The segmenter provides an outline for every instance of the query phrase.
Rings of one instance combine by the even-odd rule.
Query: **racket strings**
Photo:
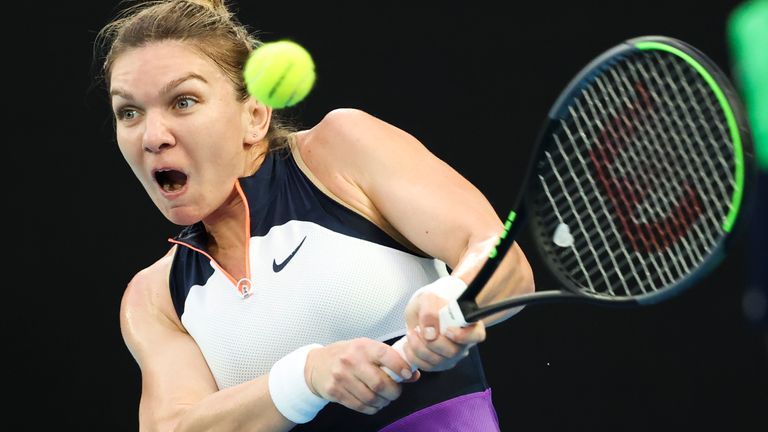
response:
[[[699,197],[699,193],[706,193],[711,190],[710,183],[698,184],[704,188],[700,188],[695,192],[688,183],[687,179],[695,178],[696,174],[693,169],[702,163],[697,153],[693,152],[689,156],[695,159],[695,164],[685,164],[681,162],[686,160],[680,155],[673,152],[660,152],[655,160],[660,162],[662,166],[668,168],[664,174],[675,181],[666,183],[674,189],[676,195],[686,197],[678,202],[684,205],[680,208],[682,214],[672,220],[676,222],[683,220],[684,224],[676,223],[676,235],[683,233],[690,228],[703,244],[716,241],[715,237],[710,234],[707,241],[699,225],[690,225],[702,211],[702,209],[706,210],[711,224],[718,225],[718,220],[711,210],[711,206],[702,207]],[[662,112],[661,116],[654,111],[649,111],[649,116],[652,121],[651,125],[663,124],[664,119],[670,118],[677,121],[678,130],[696,130],[691,121],[683,123],[678,120],[681,116],[687,116],[687,111],[683,110],[682,115],[676,111],[672,112]],[[687,145],[683,147],[674,147],[675,150],[693,147],[688,133],[680,134],[671,129],[672,136],[667,135],[668,129],[659,127],[652,129],[651,137],[658,137],[665,142],[676,142],[683,141]],[[695,262],[690,262],[691,267],[702,261],[704,257],[698,248],[693,248],[686,237],[680,237],[682,243],[692,255]],[[672,102],[669,98],[657,104],[661,107],[684,107],[680,100]],[[641,73],[653,77],[657,84],[661,84],[659,77],[654,74]],[[674,256],[684,260],[690,254],[682,254],[678,252]],[[634,67],[630,69],[633,77],[637,77],[637,72]],[[655,141],[652,146],[661,148]],[[657,93],[667,97],[668,93]],[[671,208],[667,202],[666,211]],[[682,177],[675,175],[682,172]],[[689,268],[684,268],[686,274]],[[713,138],[707,142],[714,142]],[[670,153],[673,157],[667,157]],[[710,161],[708,157],[704,161]]]
[[[733,150],[730,146],[730,137],[723,121],[724,116],[710,88],[697,74],[693,79],[681,81],[685,94],[675,91],[658,93],[668,99],[661,106],[679,106],[678,110],[660,118],[656,123],[672,119],[681,129],[685,125],[690,134],[683,134],[679,136],[686,145],[682,147],[673,146],[676,150],[688,149],[683,155],[679,151],[674,158],[667,158],[666,163],[675,163],[677,168],[686,168],[685,177],[686,182],[696,179],[701,180],[702,174],[707,173],[706,181],[697,181],[698,193],[708,204],[702,206],[709,218],[709,223],[700,224],[702,228],[715,228],[709,233],[710,241],[716,241],[722,234],[721,227],[725,213],[730,205],[730,200],[735,184],[733,164],[728,167],[728,161],[734,161]],[[675,68],[678,76],[682,76],[685,70],[690,74],[696,73],[686,65],[686,69],[681,69],[680,62],[675,63],[658,61],[663,74],[673,74],[667,70],[671,66]],[[651,75],[657,83],[661,81],[658,72]],[[734,180],[727,185],[722,182],[723,178]],[[666,128],[659,128],[660,135],[665,133]],[[687,103],[687,101],[702,101],[699,103]],[[695,83],[697,87],[693,88],[688,83]],[[680,117],[685,118],[685,123],[681,123]],[[692,159],[692,163],[680,163]],[[702,112],[702,107],[706,108],[707,112]]]
[[[695,147],[695,143],[713,143],[722,142],[729,139],[727,131],[722,126],[722,111],[718,114],[711,111],[716,101],[703,104],[709,108],[707,113],[702,112],[700,104],[687,104],[679,98],[684,97],[694,99],[702,95],[706,96],[709,89],[698,85],[695,94],[687,83],[683,81],[681,87],[686,90],[686,94],[681,96],[679,92],[665,92],[660,95],[667,98],[661,106],[664,107],[677,106],[681,108],[677,111],[668,113],[666,118],[676,122],[677,127],[690,133],[678,134],[673,138],[685,141],[686,147],[691,148]],[[730,202],[730,194],[720,180],[721,176],[729,177],[733,171],[733,167],[728,168],[726,160],[733,160],[732,156],[727,158],[707,152],[707,157],[701,158],[698,152],[687,155],[694,159],[696,163],[688,167],[707,165],[710,172],[718,172],[713,161],[719,161],[725,169],[717,176],[710,179],[717,185],[717,189],[721,192],[721,199],[725,202]],[[712,190],[713,182],[707,182],[703,184],[712,197],[716,192]],[[696,117],[701,123],[697,124],[690,114],[690,107],[696,112]],[[714,225],[720,224],[713,212],[709,211]],[[712,126],[720,129],[717,137],[712,134]],[[658,74],[651,74],[657,83],[661,84]],[[669,96],[677,96],[677,101],[670,101]],[[703,130],[707,137],[699,136]],[[700,150],[708,150],[704,146],[700,146]],[[665,130],[661,128],[660,133],[664,134]],[[685,118],[685,122],[680,121],[681,117]],[[705,84],[700,78],[700,84]],[[663,68],[665,63],[660,63]],[[693,174],[689,168],[689,174]]]
[[[664,52],[653,51],[630,57],[615,63],[594,77],[581,90],[551,137],[538,173],[539,196],[533,202],[542,238],[551,238],[554,231],[566,226],[572,241],[553,241],[549,248],[559,267],[575,285],[592,294],[610,296],[633,296],[658,291],[677,283],[707,258],[724,234],[722,226],[731,204],[731,197],[735,188],[733,148],[723,112],[711,88],[695,69],[678,57]]]
[[[677,273],[684,272],[676,258],[681,256],[679,246],[674,240],[681,237],[687,228],[682,227],[684,221],[695,218],[699,210],[692,210],[688,204],[690,200],[690,187],[687,191],[676,190],[674,195],[687,197],[674,203],[670,199],[673,194],[665,195],[652,194],[641,197],[636,196],[635,188],[645,191],[663,188],[658,179],[666,177],[673,178],[676,172],[668,162],[664,160],[665,153],[658,154],[653,150],[662,148],[654,133],[646,133],[654,127],[644,120],[644,116],[631,116],[631,122],[621,132],[621,138],[627,143],[633,133],[637,133],[637,152],[621,152],[621,163],[615,165],[624,176],[633,180],[636,187],[627,187],[631,202],[622,201],[622,212],[618,212],[619,217],[632,211],[632,204],[643,203],[636,207],[637,219],[644,221],[657,219],[658,223],[635,223],[639,236],[633,236],[630,227],[631,221],[622,220],[623,227],[628,235],[634,250],[659,251],[666,249],[671,245],[676,249],[669,252],[671,263]],[[639,91],[644,95],[646,111],[650,110],[652,105],[648,94],[641,85],[628,83],[625,78],[611,71],[612,79],[625,85],[617,89],[622,93],[622,100],[626,101],[633,91]],[[661,261],[661,269],[657,268],[663,283],[669,283],[674,277],[666,259]],[[624,166],[636,166],[640,175],[634,175],[625,171]],[[614,101],[618,100],[617,94],[608,86],[607,92]],[[672,186],[678,186],[680,182],[673,182]],[[658,266],[656,260],[652,259],[652,263]],[[625,197],[621,194],[613,196]]]

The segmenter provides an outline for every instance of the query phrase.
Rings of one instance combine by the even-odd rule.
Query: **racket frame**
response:
[[[739,220],[750,203],[743,200],[751,196],[749,189],[754,172],[750,133],[745,112],[735,89],[720,68],[698,49],[680,40],[663,36],[643,36],[627,40],[607,50],[592,60],[575,75],[560,94],[551,108],[536,140],[533,154],[529,161],[521,191],[516,198],[514,209],[506,219],[503,231],[485,263],[457,301],[466,321],[471,322],[513,307],[562,301],[579,302],[605,306],[637,306],[654,304],[677,295],[694,284],[718,266],[730,249],[734,237],[733,228],[746,225]],[[596,75],[616,62],[635,53],[639,50],[661,50],[678,56],[695,68],[708,83],[717,97],[726,118],[734,148],[736,186],[730,211],[722,226],[726,233],[697,269],[674,284],[664,289],[634,296],[612,297],[601,295],[591,295],[578,287],[559,271],[554,270],[558,265],[544,253],[537,252],[559,285],[565,289],[540,291],[512,298],[480,308],[474,299],[491,277],[527,222],[527,209],[531,207],[532,185],[545,149],[544,145],[561,119],[567,116],[570,103],[592,79]],[[544,248],[543,237],[532,235],[538,252]]]

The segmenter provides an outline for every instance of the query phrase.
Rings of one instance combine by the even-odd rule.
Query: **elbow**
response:
[[[527,260],[523,260],[520,271],[521,275],[521,280],[519,286],[519,295],[526,295],[535,292],[535,284],[534,275],[531,267]]]

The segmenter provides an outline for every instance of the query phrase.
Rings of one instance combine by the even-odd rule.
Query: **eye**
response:
[[[188,96],[182,96],[178,98],[177,98],[175,102],[175,107],[182,110],[188,109],[198,102],[195,98]]]
[[[131,108],[121,108],[115,111],[115,115],[118,120],[124,120],[129,121],[135,119],[138,114],[136,110]]]

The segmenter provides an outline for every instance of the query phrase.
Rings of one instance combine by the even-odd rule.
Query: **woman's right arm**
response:
[[[280,414],[269,396],[268,374],[220,392],[201,352],[192,337],[184,331],[172,303],[167,282],[172,256],[168,254],[153,265],[139,272],[130,282],[123,296],[120,314],[121,331],[126,344],[141,369],[142,389],[139,411],[140,431],[254,430],[287,431],[295,425]]]
[[[220,391],[197,344],[184,329],[173,307],[167,280],[173,256],[171,252],[154,264],[138,273],[130,282],[123,296],[120,314],[121,329],[126,345],[140,367],[142,378],[142,390],[139,411],[140,431],[288,431],[296,425],[282,415],[275,405],[269,391],[269,374]],[[394,349],[383,343],[368,339],[358,339],[350,341],[341,341],[309,352],[304,370],[304,378],[313,392],[328,400],[340,403],[356,411],[373,414],[400,396],[401,388],[382,371],[380,366],[385,366],[392,370],[408,370],[408,366]],[[417,380],[418,374],[409,380]]]

